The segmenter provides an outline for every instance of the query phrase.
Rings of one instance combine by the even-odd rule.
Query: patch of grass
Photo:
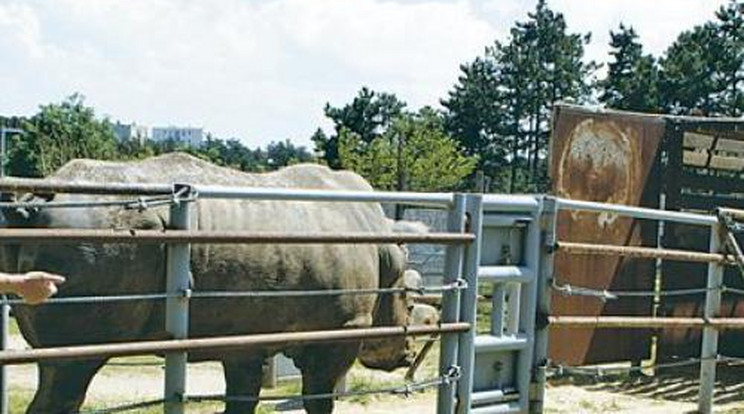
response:
[[[9,413],[23,413],[26,409],[30,403],[32,399],[34,394],[33,390],[23,389],[19,389],[11,387],[9,390]]]
[[[11,317],[10,322],[8,328],[9,335],[21,335],[17,322],[15,318]]]

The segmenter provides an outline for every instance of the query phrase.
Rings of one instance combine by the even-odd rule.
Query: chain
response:
[[[265,298],[292,297],[336,296],[347,295],[363,295],[409,293],[424,294],[467,289],[467,283],[462,279],[448,284],[437,286],[354,289],[293,290],[261,291],[197,291],[187,290],[183,292],[146,294],[85,296],[49,298],[44,304],[70,304],[93,303],[103,303],[144,300],[160,300],[170,298]],[[0,299],[0,304],[17,305],[27,305],[22,299],[7,299]]]
[[[385,387],[372,390],[364,390],[305,395],[289,395],[267,396],[262,397],[258,396],[237,396],[215,395],[194,395],[185,397],[187,402],[222,401],[252,402],[301,401],[324,399],[331,399],[364,396],[369,395],[382,394],[401,395],[407,397],[417,392],[444,384],[450,384],[456,382],[460,377],[460,372],[458,367],[450,367],[447,373],[441,376],[417,382],[408,383],[391,387]]]
[[[674,368],[695,365],[703,361],[708,361],[713,360],[717,362],[744,362],[744,358],[733,357],[717,355],[713,357],[703,358],[691,358],[686,360],[663,363],[659,363],[645,366],[617,367],[586,367],[568,366],[560,364],[549,364],[546,368],[549,373],[554,377],[568,376],[578,376],[591,377],[595,379],[600,379],[615,375],[639,372],[649,369],[657,369]]]
[[[710,288],[695,288],[654,291],[638,291],[616,290],[603,290],[565,284],[559,284],[554,279],[551,288],[564,296],[579,296],[594,297],[603,301],[616,300],[625,297],[657,297],[680,296],[700,294],[706,293],[712,291],[720,291],[723,293],[728,293],[744,295],[744,289],[739,289],[725,286]]]

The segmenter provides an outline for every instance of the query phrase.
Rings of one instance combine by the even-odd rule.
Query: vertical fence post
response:
[[[10,319],[10,307],[7,301],[7,296],[2,294],[2,305],[0,305],[0,350],[4,350],[8,349],[8,335]],[[8,392],[7,369],[5,365],[0,365],[0,414],[8,414],[9,407]]]
[[[461,376],[457,386],[457,406],[456,410],[457,414],[468,414],[471,410],[475,353],[474,344],[476,332],[476,313],[478,286],[478,273],[480,262],[482,235],[482,224],[483,212],[481,195],[468,195],[467,210],[469,220],[467,228],[475,236],[475,240],[466,248],[463,275],[468,287],[462,292],[460,312],[462,321],[470,323],[472,327],[469,331],[460,334],[458,344],[458,359],[461,370]]]
[[[521,290],[517,290],[519,301],[519,307],[515,309],[521,316],[517,322],[517,331],[525,334],[529,339],[529,346],[519,353],[517,361],[516,381],[519,394],[519,405],[523,411],[527,411],[530,404],[530,387],[534,366],[534,349],[539,290],[538,280],[541,267],[542,237],[541,224],[542,202],[540,202],[536,211],[532,212],[532,220],[528,225],[524,239],[523,246],[524,265],[530,270],[533,275],[531,279],[521,285]]]
[[[180,296],[166,298],[166,314],[165,327],[167,332],[176,340],[188,337],[189,311],[189,302],[187,293],[190,288],[190,243],[168,245],[167,253],[166,291],[170,294],[176,294]],[[167,354],[165,360],[165,414],[183,414],[185,404],[187,353],[183,352]],[[180,202],[172,205],[170,209],[170,229],[188,230],[190,226],[190,203]],[[174,188],[174,194],[180,189],[178,184]]]
[[[461,277],[464,246],[460,244],[451,244],[446,247],[444,266],[444,277],[443,284],[454,283]],[[446,375],[448,370],[457,364],[457,350],[458,336],[451,334],[446,334],[442,336],[440,347],[440,358],[439,363],[440,375]],[[464,231],[465,221],[466,197],[462,194],[455,194],[454,203],[448,213],[447,220],[447,232],[460,233]],[[460,294],[460,290],[443,291],[442,298],[441,321],[447,323],[459,321]],[[437,404],[437,414],[452,414],[454,410],[454,397],[455,383],[446,382],[439,385]]]
[[[707,414],[712,412],[716,371],[718,348],[718,330],[710,325],[703,328],[700,371],[700,387],[698,399],[698,411],[703,414]],[[707,289],[705,300],[704,316],[705,320],[717,317],[720,311],[721,294],[724,266],[720,263],[712,262],[708,264]],[[720,224],[711,226],[710,241],[710,253],[719,253],[721,243]]]
[[[544,410],[548,355],[549,327],[547,323],[547,316],[551,311],[551,287],[553,280],[554,262],[554,253],[552,248],[556,241],[556,228],[558,209],[558,201],[552,197],[544,197],[541,204],[540,225],[541,239],[538,246],[530,246],[538,250],[540,256],[539,270],[537,274],[537,301],[535,338],[531,392],[531,400],[529,406],[529,412],[535,414],[541,414]]]

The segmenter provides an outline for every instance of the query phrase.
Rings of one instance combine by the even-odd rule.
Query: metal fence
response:
[[[592,373],[602,373],[602,368],[590,368],[551,366],[547,351],[549,325],[569,327],[647,328],[651,329],[675,327],[703,329],[702,345],[699,358],[659,365],[670,366],[700,364],[700,386],[698,398],[698,411],[709,414],[712,410],[717,363],[739,359],[718,355],[718,334],[720,329],[744,329],[744,319],[720,317],[721,293],[740,293],[735,289],[723,285],[723,266],[735,264],[734,256],[725,252],[722,245],[724,238],[719,220],[716,216],[562,199],[546,198],[543,204],[544,210],[550,212],[544,239],[545,258],[540,276],[539,308],[538,317],[546,319],[536,332],[536,388],[538,392],[531,411],[541,412],[544,400],[543,392],[547,371],[552,369],[559,372]],[[707,283],[706,288],[669,291],[606,291],[562,284],[552,270],[552,254],[561,250],[569,254],[596,255],[615,255],[690,262],[708,262]],[[710,242],[708,252],[683,251],[660,248],[595,245],[565,242],[555,239],[555,222],[557,210],[571,210],[613,214],[639,219],[707,226],[710,230]],[[551,316],[550,299],[552,292],[565,295],[591,296],[601,300],[611,300],[631,296],[657,296],[705,294],[705,305],[702,317],[660,317],[651,315],[642,317],[602,316]]]
[[[187,396],[185,388],[187,351],[206,349],[233,349],[248,346],[263,346],[290,343],[310,343],[407,335],[441,335],[440,376],[434,381],[404,385],[380,392],[407,393],[425,386],[439,387],[438,413],[453,413],[456,387],[460,401],[466,389],[458,385],[461,375],[460,361],[472,352],[472,329],[474,314],[464,309],[472,303],[477,284],[474,261],[478,259],[476,237],[465,230],[467,216],[471,217],[470,226],[477,225],[481,197],[456,194],[436,194],[301,190],[190,185],[118,184],[76,184],[13,179],[0,181],[0,191],[25,191],[112,195],[135,195],[139,198],[114,203],[110,201],[37,204],[5,203],[0,207],[71,208],[119,207],[145,209],[154,206],[170,205],[170,222],[166,231],[73,229],[3,229],[0,233],[0,243],[29,243],[43,240],[45,244],[77,242],[100,243],[163,243],[167,245],[166,292],[159,294],[52,298],[45,307],[71,303],[93,303],[134,300],[166,300],[165,328],[173,340],[106,344],[0,352],[0,364],[7,365],[50,360],[166,353],[164,397],[152,404],[164,404],[166,413],[182,413],[187,402],[213,399],[232,400],[241,396]],[[438,326],[378,327],[363,329],[269,334],[188,339],[189,302],[204,297],[286,296],[399,293],[399,289],[371,289],[354,291],[220,292],[192,291],[190,284],[190,245],[194,243],[369,243],[434,243],[446,245],[445,278],[443,286],[425,288],[442,294],[442,321]],[[190,207],[196,200],[214,198],[330,202],[391,202],[445,209],[447,213],[447,232],[427,234],[307,234],[293,233],[281,234],[234,232],[207,232],[190,229]],[[327,395],[304,395],[301,399],[328,398]],[[146,402],[122,408],[140,408],[151,403]],[[463,405],[459,405],[458,412],[467,412]],[[5,381],[2,394],[7,394]]]
[[[717,354],[718,329],[744,327],[743,320],[717,317],[722,292],[733,290],[723,285],[722,269],[731,259],[721,251],[720,226],[715,216],[701,215],[536,196],[521,196],[363,192],[342,192],[190,185],[116,184],[109,185],[56,183],[12,179],[0,182],[0,191],[35,191],[138,196],[115,204],[123,208],[147,209],[155,206],[171,208],[168,231],[71,229],[1,229],[0,243],[59,242],[155,243],[167,245],[167,291],[158,294],[52,298],[47,305],[138,300],[166,300],[166,328],[173,340],[108,344],[0,352],[0,365],[97,356],[139,355],[166,352],[164,398],[120,408],[137,408],[151,404],[163,404],[167,413],[181,413],[189,401],[223,400],[247,400],[256,397],[217,395],[186,395],[186,352],[204,349],[228,350],[249,346],[266,346],[284,343],[310,343],[404,335],[441,335],[439,369],[437,378],[368,392],[407,394],[425,387],[438,387],[437,412],[441,414],[543,412],[545,384],[550,371],[579,372],[587,368],[553,366],[548,359],[549,326],[608,326],[624,328],[682,326],[704,329],[700,359],[700,412],[711,412],[716,363],[730,359]],[[442,285],[424,288],[441,295],[441,322],[438,326],[378,327],[363,329],[281,333],[207,338],[188,338],[189,302],[200,298],[374,294],[396,294],[405,288],[379,289],[265,292],[259,291],[212,292],[192,290],[189,284],[191,243],[280,243],[430,243],[446,245]],[[562,285],[553,271],[553,255],[561,249],[571,254],[607,254],[709,262],[707,288],[694,292],[666,292],[670,294],[706,294],[705,314],[700,318],[622,317],[573,317],[551,315],[550,300],[552,293],[595,296],[598,300],[614,300],[623,296],[658,295],[663,293],[599,291],[580,286]],[[425,234],[370,234],[348,233],[326,234],[223,232],[206,232],[190,228],[190,206],[199,200],[212,198],[328,202],[372,202],[401,203],[445,210],[447,218],[445,232]],[[688,252],[649,248],[577,244],[555,239],[557,212],[562,209],[610,213],[640,219],[668,221],[706,226],[712,231],[709,252]],[[478,299],[491,295],[490,321],[486,334],[477,334]],[[110,201],[47,205],[51,208],[113,207]],[[280,397],[290,399],[315,399],[359,394],[353,390],[345,393]],[[15,205],[0,204],[7,209]]]

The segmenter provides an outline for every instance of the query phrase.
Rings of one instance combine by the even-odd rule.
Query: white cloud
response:
[[[84,93],[93,105],[116,118],[154,124],[167,123],[201,125],[224,136],[238,135],[253,144],[290,137],[305,140],[323,120],[322,107],[326,101],[342,103],[350,99],[362,84],[395,92],[415,106],[435,104],[457,77],[458,64],[474,57],[495,36],[491,26],[479,18],[466,2],[404,4],[391,2],[334,0],[322,1],[281,0],[254,2],[235,0],[208,2],[165,0],[67,0],[52,2],[37,0],[21,6],[11,3],[0,5],[0,16],[15,15],[22,8],[23,22],[4,25],[0,19],[0,38],[32,21],[30,34],[2,43],[1,55],[12,53],[18,63],[14,70],[0,67],[0,90],[8,90],[9,85],[23,85],[0,102],[0,114],[15,111],[32,112],[38,103],[58,100],[75,90]]]
[[[506,36],[515,19],[524,19],[527,11],[534,8],[534,1],[507,0],[403,1],[361,0],[224,0],[217,2],[183,0],[0,0],[0,114],[32,113],[38,104],[57,101],[76,90],[86,95],[93,106],[117,119],[155,125],[167,124],[200,125],[224,137],[239,136],[251,146],[285,138],[306,141],[317,125],[328,125],[321,112],[326,101],[343,105],[363,84],[377,90],[395,92],[412,106],[435,105],[457,79],[460,64],[473,59],[496,38]],[[565,13],[571,31],[592,31],[595,39],[587,54],[594,59],[605,60],[607,31],[622,20],[634,25],[654,53],[662,51],[680,30],[709,19],[722,0],[550,0],[550,6]]]

